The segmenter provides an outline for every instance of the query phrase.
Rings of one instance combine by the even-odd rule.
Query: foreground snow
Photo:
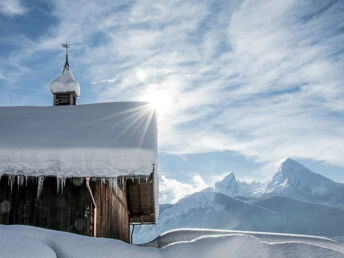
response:
[[[313,257],[344,257],[343,247],[335,242],[327,239],[324,239],[308,237],[308,243],[304,242],[302,237],[295,241],[295,239],[281,238],[281,235],[276,235],[277,242],[271,241],[266,242],[248,232],[239,234],[239,232],[228,235],[208,235],[204,232],[197,235],[189,231],[181,230],[168,233],[171,241],[162,248],[149,247],[130,245],[118,240],[86,237],[74,234],[25,226],[14,225],[10,226],[0,225],[0,258],[34,257],[54,258],[55,257],[63,258],[114,257],[144,257],[154,258],[167,257],[185,257],[189,258],[198,257],[216,258],[227,257],[260,257],[265,258],[274,257]],[[274,238],[274,234],[266,234],[270,240]],[[180,241],[184,236],[186,240]],[[313,244],[312,239],[315,240]]]

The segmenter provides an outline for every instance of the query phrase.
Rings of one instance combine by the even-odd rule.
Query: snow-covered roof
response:
[[[79,84],[74,78],[70,69],[69,68],[65,68],[62,73],[62,75],[57,78],[50,83],[50,88],[52,93],[58,93],[71,92],[75,92],[77,96],[80,96],[80,88]]]
[[[35,176],[52,175],[59,177],[76,177],[80,176],[103,177],[112,177],[138,175],[148,175],[152,172],[153,162],[157,169],[157,124],[155,112],[145,102],[118,102],[114,103],[93,104],[72,106],[38,107],[0,107],[0,174],[25,175]]]

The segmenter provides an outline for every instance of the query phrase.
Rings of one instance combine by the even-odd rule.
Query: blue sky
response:
[[[52,98],[49,92],[49,83],[63,71],[64,53],[59,44],[67,41],[72,45],[70,52],[70,64],[74,75],[81,85],[80,104],[110,101],[137,100],[147,100],[153,102],[159,113],[160,172],[162,176],[162,201],[175,200],[183,195],[211,185],[231,170],[240,178],[248,180],[264,180],[271,176],[280,162],[287,157],[294,158],[315,171],[338,181],[344,182],[344,17],[344,1],[309,0],[181,1],[119,1],[101,0],[95,1],[1,0],[0,8],[0,105],[51,105]]]

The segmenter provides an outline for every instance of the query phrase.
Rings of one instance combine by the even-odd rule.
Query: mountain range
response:
[[[257,197],[282,196],[304,201],[313,202],[320,204],[341,208],[344,208],[344,184],[335,182],[328,178],[313,172],[299,163],[292,159],[287,158],[280,166],[272,178],[272,179],[264,183],[260,182],[255,182],[249,183],[240,181],[236,179],[234,174],[230,173],[222,180],[216,183],[214,189],[207,189],[207,191],[212,191],[235,197],[250,197],[248,198]]]
[[[166,231],[177,228],[200,228],[244,230],[270,232],[305,234],[324,236],[340,241],[344,241],[344,184],[338,183],[313,172],[296,161],[289,158],[282,163],[273,177],[268,182],[255,182],[249,183],[237,180],[234,174],[230,173],[223,179],[215,183],[215,186],[185,197],[174,204],[160,205],[160,216],[157,224],[150,226],[136,226],[134,233],[134,243],[145,243]]]

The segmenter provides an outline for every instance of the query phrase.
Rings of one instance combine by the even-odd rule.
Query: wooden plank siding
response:
[[[4,210],[0,211],[0,224],[20,224],[36,226],[45,228],[70,232],[86,235],[91,235],[91,200],[85,187],[76,185],[68,178],[64,190],[57,194],[57,182],[55,177],[45,177],[43,189],[39,199],[37,199],[37,180],[28,180],[26,184],[18,187],[17,182],[13,185],[12,193],[7,180],[7,176],[2,176],[0,183],[0,206],[10,205],[9,211]]]
[[[75,233],[89,236],[93,235],[93,207],[91,199],[85,184],[85,179],[82,184],[74,182],[80,182],[81,178],[67,179],[62,194],[62,188],[57,194],[57,181],[55,177],[45,177],[43,189],[39,199],[37,199],[37,181],[32,177],[22,186],[18,186],[17,179],[13,186],[12,193],[7,176],[2,176],[0,182],[0,224],[22,224]],[[129,217],[127,203],[127,198],[125,187],[119,184],[116,191],[101,183],[101,179],[91,179],[90,185],[97,205],[97,236],[101,237],[114,238],[130,242],[130,234]]]
[[[128,199],[129,209],[131,213],[130,218],[130,224],[151,224],[155,223],[154,190],[154,173],[152,173],[148,179],[143,178],[131,180],[127,179]]]
[[[96,180],[98,181],[92,186],[95,200],[97,204],[97,236],[100,237],[116,238],[130,243],[130,236],[129,213],[127,203],[127,197],[125,189],[125,185],[123,186],[118,183],[118,187],[111,189],[106,183],[105,185],[100,182],[100,180]]]

